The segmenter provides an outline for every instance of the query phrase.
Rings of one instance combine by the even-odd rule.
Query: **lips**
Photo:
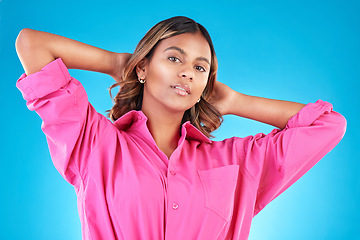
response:
[[[190,87],[186,84],[177,84],[170,86],[177,91],[180,95],[186,95],[191,93]]]

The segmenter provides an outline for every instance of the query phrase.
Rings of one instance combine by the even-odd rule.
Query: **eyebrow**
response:
[[[184,55],[186,55],[185,51],[184,50],[180,48],[175,46],[172,46],[167,48],[163,51],[165,52],[169,50],[175,50],[179,52]],[[210,65],[211,65],[209,60],[207,58],[203,57],[197,57],[196,60],[204,61],[208,63]]]

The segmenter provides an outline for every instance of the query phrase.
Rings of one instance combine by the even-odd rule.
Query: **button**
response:
[[[170,173],[172,176],[176,175],[176,172],[171,170]]]
[[[174,210],[177,210],[179,206],[177,203],[173,203],[172,207],[173,207]]]

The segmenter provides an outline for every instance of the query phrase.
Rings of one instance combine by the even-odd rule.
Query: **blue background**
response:
[[[14,85],[23,70],[13,45],[20,30],[26,27],[58,34],[109,50],[132,52],[138,42],[148,29],[159,21],[175,15],[184,15],[192,18],[205,26],[212,36],[219,61],[219,80],[246,94],[307,103],[322,99],[332,103],[335,110],[343,114],[348,120],[347,132],[340,144],[303,177],[254,218],[249,239],[360,239],[359,202],[360,193],[358,131],[359,108],[360,52],[360,1],[199,1],[187,0],[174,2],[170,1],[34,1],[0,0],[0,21],[1,121],[2,125],[0,178],[1,184],[0,239],[81,239],[81,229],[77,211],[75,190],[57,172],[51,161],[44,136],[40,128],[41,120],[35,113],[28,110],[20,93]],[[71,74],[82,82],[92,103],[99,112],[103,113],[113,105],[106,89],[114,82],[110,77],[102,74],[71,69]],[[223,125],[215,132],[216,140],[234,136],[245,136],[263,132],[268,133],[273,127],[245,119],[227,116]]]

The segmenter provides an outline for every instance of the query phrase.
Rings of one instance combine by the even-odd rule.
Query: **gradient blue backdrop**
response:
[[[270,204],[254,219],[249,239],[360,239],[359,202],[360,196],[358,130],[359,109],[360,51],[360,1],[199,1],[187,0],[174,2],[170,1],[42,1],[0,0],[0,21],[1,121],[2,125],[0,178],[1,184],[0,239],[82,239],[74,189],[57,172],[51,161],[44,136],[40,128],[41,120],[35,113],[28,110],[20,93],[14,84],[23,71],[14,47],[16,37],[20,30],[26,27],[58,34],[110,50],[132,52],[136,44],[149,28],[159,21],[175,15],[183,15],[193,18],[204,25],[212,36],[219,60],[219,80],[237,90],[247,94],[306,103],[315,101],[320,98],[333,104],[335,110],[343,114],[348,120],[347,132],[341,143],[302,178],[283,194]],[[106,89],[114,82],[107,75],[71,69],[71,74],[82,82],[92,103],[99,112],[103,113],[113,105]],[[227,137],[252,135],[260,132],[268,133],[272,127],[249,120],[233,117],[225,117],[225,122],[215,133],[217,141]]]

